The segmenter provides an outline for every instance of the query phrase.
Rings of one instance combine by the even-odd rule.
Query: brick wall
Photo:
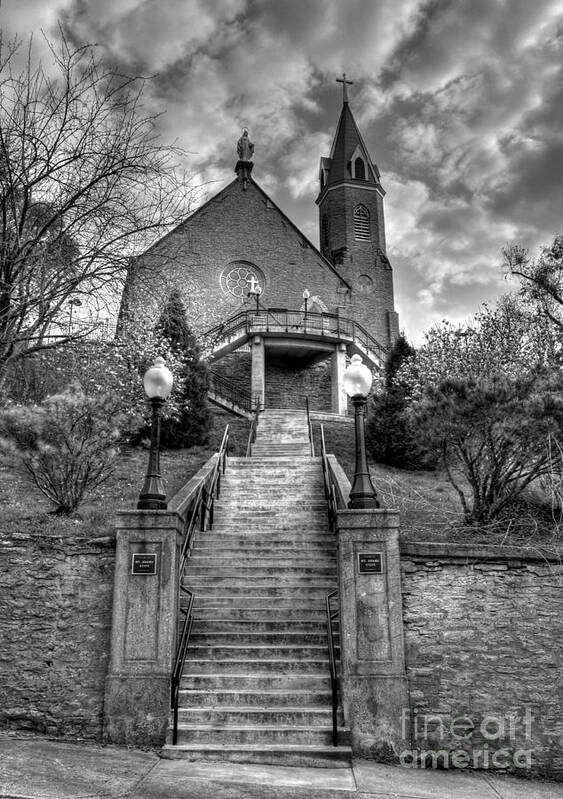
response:
[[[45,537],[40,534],[13,533],[0,535],[0,681],[1,688],[0,726],[32,730],[48,734],[96,739],[101,737],[104,683],[108,666],[115,548],[114,541],[87,542],[83,539]]]
[[[521,549],[509,556],[511,550],[494,548],[442,547],[435,545],[403,545],[401,554],[406,662],[416,749],[420,751],[446,751],[451,759],[453,752],[463,750],[469,754],[458,754],[460,768],[477,757],[479,767],[503,767],[521,775],[542,774],[563,778],[563,696],[562,692],[563,614],[563,568],[560,563],[528,558]]]
[[[394,313],[393,273],[388,263],[382,260],[378,253],[378,246],[385,253],[385,238],[383,201],[379,193],[360,186],[346,186],[331,189],[324,195],[319,207],[320,221],[326,213],[329,227],[329,246],[323,249],[323,254],[331,260],[331,251],[346,247],[346,251],[336,258],[335,262],[339,272],[352,287],[348,306],[345,313],[358,321],[386,347],[398,337],[395,329],[398,325],[389,319],[389,313]],[[355,240],[353,210],[360,203],[368,208],[370,215],[371,241]]]
[[[203,331],[245,308],[255,308],[254,298],[243,302],[225,291],[221,284],[221,275],[233,261],[245,261],[255,265],[263,276],[260,302],[262,307],[298,309],[302,306],[304,289],[321,299],[332,313],[346,302],[346,289],[329,265],[252,181],[244,192],[241,183],[235,180],[172,233],[160,241],[134,264],[127,281],[125,297],[130,312],[145,311],[161,305],[170,289],[176,286],[183,292],[191,326],[197,331]]]

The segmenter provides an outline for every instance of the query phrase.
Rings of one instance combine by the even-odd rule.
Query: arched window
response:
[[[326,214],[322,218],[322,222],[321,226],[322,230],[322,248],[329,248],[329,229],[328,218]]]
[[[354,215],[354,234],[356,239],[363,240],[371,240],[370,223],[370,215],[368,210],[365,206],[360,204],[354,208],[353,217]]]
[[[361,157],[357,157],[355,160],[354,167],[355,178],[361,180],[365,180],[366,178],[365,163]]]

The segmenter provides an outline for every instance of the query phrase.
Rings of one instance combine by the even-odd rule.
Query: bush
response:
[[[399,468],[415,469],[434,468],[435,458],[422,445],[412,429],[408,408],[410,393],[406,384],[397,377],[397,373],[406,362],[414,356],[415,351],[401,334],[390,352],[385,365],[385,382],[383,392],[374,396],[369,406],[366,433],[366,441],[368,450],[375,461]]]
[[[161,445],[173,448],[187,447],[206,443],[211,425],[211,415],[207,404],[208,376],[206,364],[201,359],[201,353],[195,337],[189,326],[185,308],[179,291],[175,289],[170,294],[155,330],[156,335],[164,341],[177,360],[178,367],[174,374],[176,412],[163,420],[161,430]]]
[[[0,448],[13,462],[18,471],[53,503],[57,514],[71,514],[79,507],[86,493],[102,484],[112,474],[123,417],[119,413],[115,401],[107,396],[95,397],[87,396],[78,384],[74,384],[62,393],[48,398],[36,406],[7,408],[0,413]]]
[[[481,378],[451,379],[443,381],[437,386],[427,387],[423,400],[411,407],[412,422],[424,445],[440,453],[448,478],[458,493],[467,524],[487,524],[499,516],[519,499],[526,488],[539,478],[548,475],[561,475],[563,461],[561,448],[557,444],[563,440],[563,376],[559,370],[543,370],[516,378],[499,375]]]

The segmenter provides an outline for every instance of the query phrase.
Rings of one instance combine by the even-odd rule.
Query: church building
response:
[[[191,326],[200,337],[210,368],[212,400],[236,412],[246,412],[257,403],[262,407],[304,408],[307,397],[312,411],[347,414],[347,398],[342,389],[342,376],[348,360],[356,351],[373,372],[381,369],[387,352],[398,336],[398,318],[394,308],[392,269],[386,254],[383,190],[378,168],[372,161],[349,106],[346,79],[344,75],[342,108],[329,157],[320,157],[318,198],[320,250],[313,244],[262,189],[254,174],[254,147],[245,129],[239,141],[234,180],[131,264],[123,295],[120,318],[141,319],[148,311],[154,320],[171,290],[178,289],[183,296]]]

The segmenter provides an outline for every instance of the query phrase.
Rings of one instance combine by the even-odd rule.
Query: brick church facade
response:
[[[314,410],[345,414],[348,404],[342,390],[342,376],[348,357],[357,351],[372,370],[380,369],[386,352],[398,335],[398,319],[394,309],[392,269],[386,255],[383,194],[378,168],[373,164],[351,112],[345,90],[343,106],[329,158],[320,158],[320,190],[316,201],[319,209],[320,250],[312,244],[253,178],[252,146],[246,133],[241,138],[235,179],[131,264],[123,296],[120,317],[140,320],[148,311],[153,319],[172,288],[182,291],[192,328],[202,337],[204,351],[211,368],[215,399],[227,398],[230,386],[264,407],[304,407],[306,395]],[[222,403],[237,411],[236,401]]]

